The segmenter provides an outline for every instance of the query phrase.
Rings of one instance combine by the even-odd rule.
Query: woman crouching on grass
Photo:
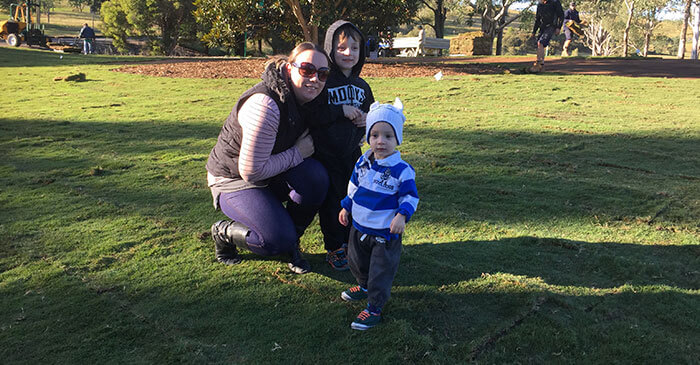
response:
[[[243,93],[224,124],[206,165],[208,182],[213,198],[214,205],[233,221],[224,220],[214,223],[211,228],[217,261],[231,265],[241,262],[236,248],[245,248],[259,255],[268,256],[284,254],[289,256],[289,267],[294,273],[302,274],[310,271],[310,267],[299,251],[299,238],[310,223],[324,199],[328,186],[327,172],[319,162],[309,157],[314,153],[313,143],[302,115],[313,115],[313,111],[305,110],[322,91],[329,72],[329,62],[324,50],[312,43],[304,42],[295,47],[288,56],[267,63],[260,83]]]

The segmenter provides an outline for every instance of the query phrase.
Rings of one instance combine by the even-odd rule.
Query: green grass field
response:
[[[133,58],[71,55],[4,47],[0,49],[0,76],[9,87],[0,109],[0,357],[3,363],[465,363],[699,363],[700,359],[700,123],[698,115],[700,80],[514,74],[457,76],[442,78],[369,79],[376,98],[385,102],[401,97],[408,112],[401,155],[415,167],[421,203],[405,234],[402,260],[382,325],[363,334],[348,327],[364,304],[344,303],[338,295],[355,281],[348,272],[335,272],[326,264],[317,222],[301,240],[315,272],[300,277],[289,273],[281,258],[262,258],[246,253],[242,264],[232,268],[215,262],[209,226],[224,215],[212,209],[204,166],[222,123],[241,92],[257,81],[253,79],[233,80],[169,79],[110,72]],[[87,82],[51,81],[78,72],[86,73]]]

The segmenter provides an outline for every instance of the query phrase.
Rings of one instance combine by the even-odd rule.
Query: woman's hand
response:
[[[406,217],[403,214],[397,213],[390,223],[390,233],[395,234],[402,234],[404,231],[405,225],[405,221]]]
[[[339,221],[343,226],[347,226],[349,223],[349,219],[350,215],[348,211],[347,210],[343,208],[339,213],[339,218],[338,216]]]
[[[311,156],[315,151],[312,138],[309,134],[308,128],[302,134],[296,141],[294,146],[297,148],[303,158],[305,159]]]

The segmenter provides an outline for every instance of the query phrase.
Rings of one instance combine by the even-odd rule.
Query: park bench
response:
[[[407,57],[414,57],[419,55],[419,37],[400,37],[393,39],[392,48],[398,56]],[[424,41],[424,52],[428,55],[438,55],[442,49],[447,50],[450,48],[450,40],[448,39],[426,37]]]

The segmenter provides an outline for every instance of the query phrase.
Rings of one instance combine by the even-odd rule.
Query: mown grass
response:
[[[0,106],[0,352],[3,363],[150,362],[233,362],[254,363],[409,362],[442,363],[656,362],[693,363],[700,362],[700,123],[697,118],[699,80],[513,74],[409,79],[368,79],[379,101],[402,97],[408,114],[401,154],[416,168],[421,204],[405,235],[401,265],[382,325],[363,334],[351,330],[348,325],[363,305],[343,303],[338,294],[354,282],[350,274],[335,272],[325,264],[320,232],[315,223],[301,240],[315,273],[303,276],[289,274],[280,258],[263,259],[246,253],[243,264],[230,268],[215,262],[208,227],[224,215],[212,209],[203,166],[222,123],[240,93],[257,81],[154,78],[109,71],[127,58],[83,56],[0,48],[0,76],[17,91]],[[53,77],[85,72],[87,82],[54,82]]]
[[[70,7],[67,1],[57,1],[56,6],[48,15],[46,11],[42,11],[40,22],[45,28],[45,34],[49,36],[73,36],[77,37],[82,26],[86,23],[95,29],[97,36],[102,36],[101,30],[102,22],[99,14],[91,14],[89,8],[84,8],[82,12]],[[5,20],[10,17],[9,11],[3,8],[0,12],[0,19]],[[34,15],[31,21],[36,22]]]

